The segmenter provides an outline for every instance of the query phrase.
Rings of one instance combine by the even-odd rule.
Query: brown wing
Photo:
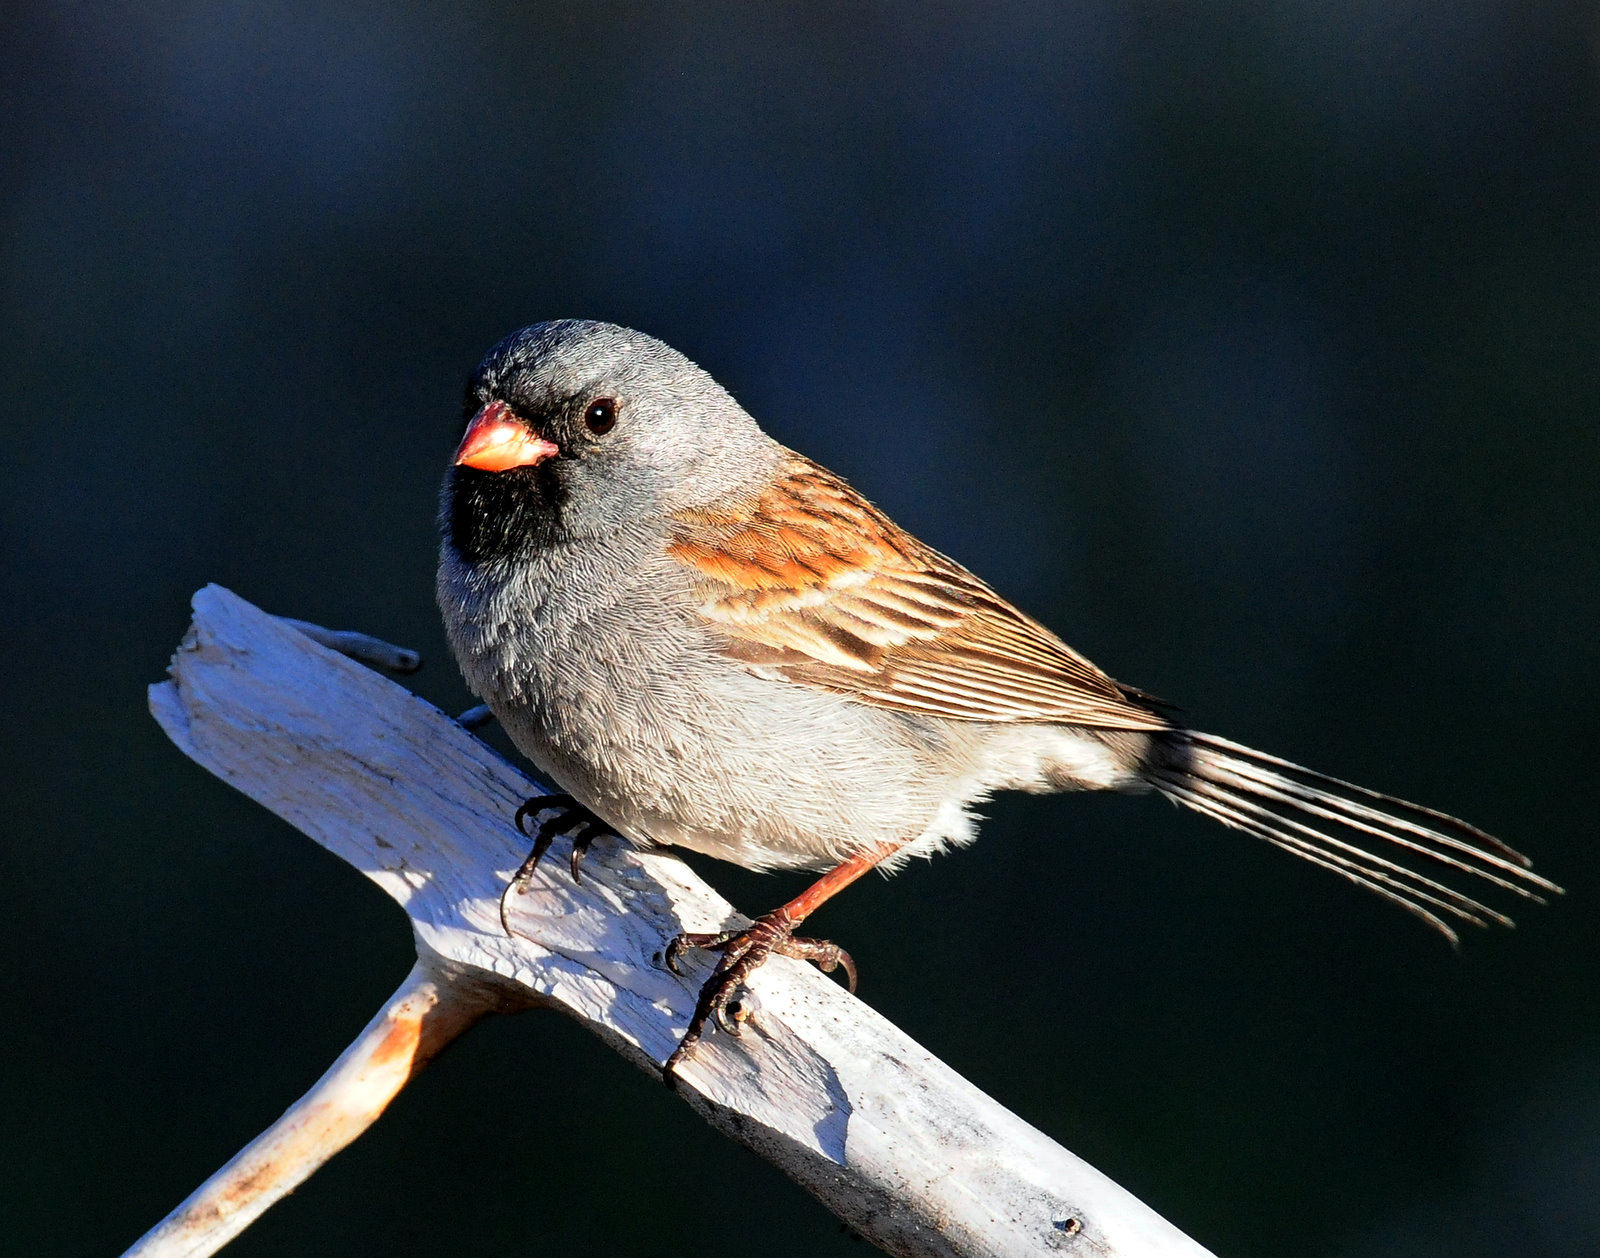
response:
[[[671,552],[702,577],[703,616],[728,636],[728,654],[761,670],[880,706],[950,718],[997,722],[1057,722],[1123,729],[1163,729],[1171,727],[1140,692],[1121,686],[1037,622],[1017,610],[964,568],[909,536],[839,478],[793,453],[776,483],[759,497],[716,512],[679,513]]]

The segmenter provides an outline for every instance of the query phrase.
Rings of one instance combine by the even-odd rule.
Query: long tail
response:
[[[1409,910],[1456,944],[1459,940],[1450,919],[1483,927],[1492,922],[1511,928],[1511,918],[1417,868],[1441,875],[1467,875],[1536,903],[1546,903],[1545,896],[1562,894],[1562,888],[1531,871],[1529,859],[1489,834],[1446,814],[1315,772],[1216,736],[1190,731],[1178,731],[1162,740],[1147,773],[1150,783],[1173,800],[1322,867]]]

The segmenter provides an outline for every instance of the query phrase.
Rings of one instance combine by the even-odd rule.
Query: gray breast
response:
[[[516,744],[545,775],[633,837],[678,844],[754,867],[827,865],[865,848],[921,836],[950,798],[961,768],[940,755],[938,732],[913,719],[749,672],[720,655],[714,633],[699,620],[689,574],[647,539],[620,537],[607,543],[563,548],[503,570],[471,570],[447,553],[440,564],[439,594],[452,644],[469,684],[492,707]]]

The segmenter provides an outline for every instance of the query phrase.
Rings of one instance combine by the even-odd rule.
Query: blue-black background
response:
[[[466,707],[432,608],[434,491],[458,430],[461,383],[489,344],[527,321],[574,314],[640,326],[705,364],[777,436],[850,477],[905,525],[974,568],[1117,676],[1182,704],[1198,725],[1467,816],[1525,846],[1572,894],[1455,954],[1411,919],[1326,875],[1149,798],[1001,799],[976,848],[852,890],[817,919],[863,966],[863,996],[975,1081],[1227,1257],[1600,1254],[1600,947],[1595,928],[1600,479],[1600,18],[1594,5],[1481,0],[805,5],[303,3],[9,4],[0,16],[0,373],[5,953],[0,972],[0,1208],[7,1247],[35,1256],[118,1252],[258,1131],[322,1071],[408,969],[404,916],[356,873],[180,757],[144,712],[199,584],[218,580],[271,610],[375,633],[423,649],[422,694]],[[374,1129],[236,1244],[235,1254],[673,1253],[803,1255],[862,1252],[824,1210],[570,1024],[535,1015],[482,1026],[418,1080]],[[763,910],[801,884],[701,862],[743,909]]]

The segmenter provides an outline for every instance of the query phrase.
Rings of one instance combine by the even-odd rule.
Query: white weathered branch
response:
[[[172,680],[151,687],[151,711],[184,752],[366,873],[406,909],[413,926],[420,961],[387,1006],[304,1098],[128,1252],[143,1258],[212,1254],[368,1126],[426,1060],[485,1013],[548,1005],[574,1016],[638,1066],[655,1074],[684,1031],[704,968],[682,980],[662,968],[661,949],[676,932],[717,930],[744,919],[675,857],[602,840],[589,853],[581,886],[552,858],[510,908],[511,938],[499,926],[499,894],[527,848],[510,821],[518,804],[539,788],[438,709],[214,585],[195,595],[195,622],[172,662]],[[1206,1251],[1118,1186],[979,1091],[835,983],[806,965],[774,957],[751,981],[756,1007],[740,1039],[713,1031],[680,1073],[679,1094],[711,1123],[779,1166],[862,1234],[891,1253],[906,1255],[1205,1255]]]

